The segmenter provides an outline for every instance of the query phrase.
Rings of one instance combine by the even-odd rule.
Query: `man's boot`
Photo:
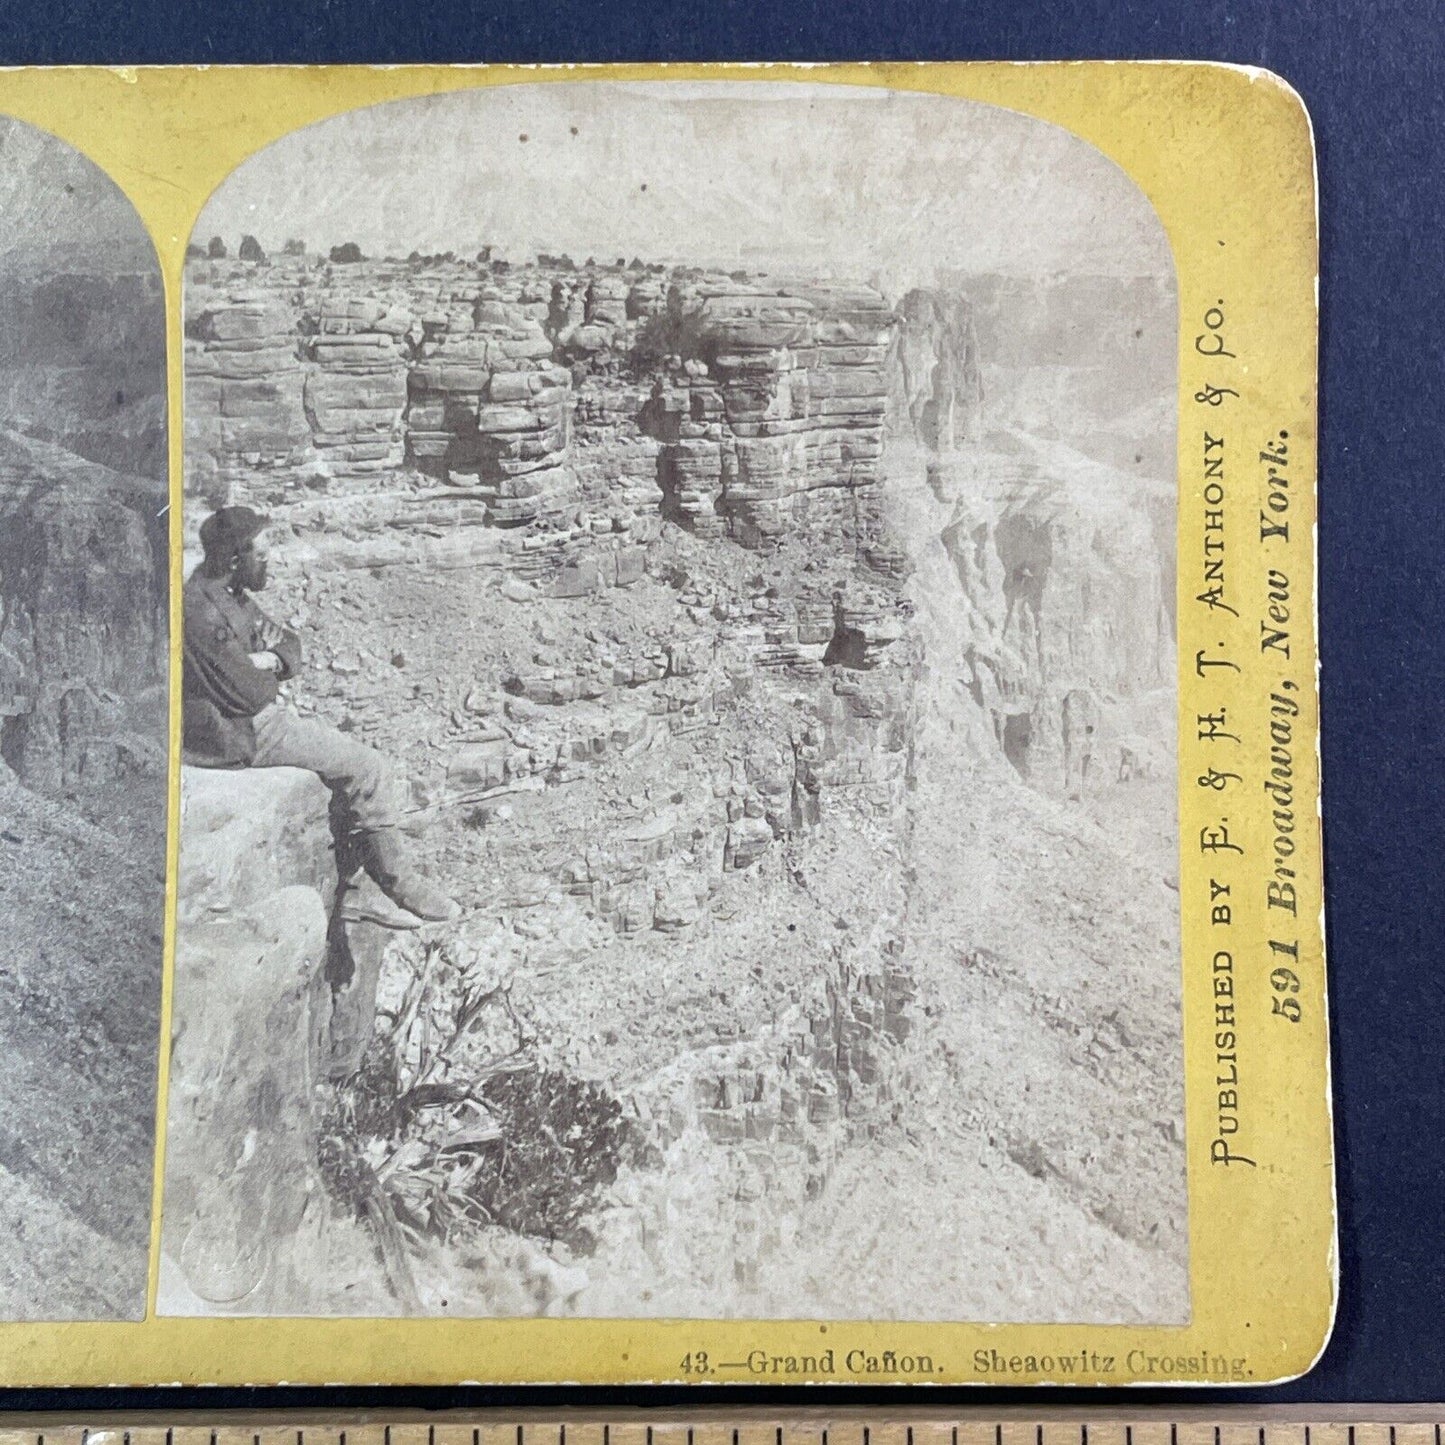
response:
[[[405,840],[397,828],[378,828],[364,836],[364,865],[368,873],[387,896],[400,907],[424,920],[446,922],[461,915],[460,905],[421,873],[409,855]]]

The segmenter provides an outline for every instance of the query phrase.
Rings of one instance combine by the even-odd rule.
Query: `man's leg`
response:
[[[360,837],[365,868],[392,901],[423,918],[445,921],[460,912],[455,902],[421,875],[413,864],[400,828],[407,792],[381,753],[320,720],[303,718],[279,704],[264,709],[254,720],[257,747],[253,767],[296,767],[315,772],[345,804],[351,826]]]
[[[405,804],[405,793],[382,754],[319,719],[304,718],[281,704],[272,704],[255,717],[256,752],[253,767],[296,767],[317,773],[334,793],[339,794],[350,814],[350,824],[360,833],[400,823]]]

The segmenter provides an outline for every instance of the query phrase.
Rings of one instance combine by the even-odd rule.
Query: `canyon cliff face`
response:
[[[990,413],[989,357],[973,297],[959,290],[913,291],[896,306],[868,286],[688,269],[371,262],[331,267],[290,259],[270,267],[198,262],[188,289],[188,537],[220,499],[263,506],[278,522],[270,608],[306,639],[298,700],[390,756],[414,778],[429,864],[469,905],[437,950],[402,937],[383,950],[373,1054],[405,1080],[438,1068],[428,1040],[460,1038],[444,1068],[487,1075],[495,1060],[456,1021],[475,988],[503,990],[541,1069],[607,1089],[646,1148],[618,1164],[580,1233],[531,1228],[547,1260],[498,1264],[497,1229],[415,1256],[384,1312],[637,1314],[856,1313],[903,1317],[913,1307],[879,1265],[863,1293],[832,1288],[798,1240],[836,1229],[878,1251],[902,1208],[954,1219],[965,1188],[975,1217],[1025,1252],[1051,1227],[1088,1240],[1089,1268],[1048,1283],[1057,1318],[1136,1319],[1186,1313],[1173,812],[1172,489]],[[923,1267],[975,1318],[1026,1308],[957,1235],[917,1222]],[[389,1124],[356,1147],[441,1166],[477,1126],[452,1108]],[[936,1180],[906,1204],[876,1184],[862,1162],[918,1147],[934,1161]],[[419,1180],[389,1174],[387,1209],[420,1238],[439,1227]],[[182,912],[198,978],[216,970],[207,928],[183,895]],[[1113,1156],[1060,1096],[1062,1086],[1117,1123]],[[220,1168],[200,1139],[169,1166],[199,1180]],[[349,1310],[312,1271],[310,1308]],[[193,1290],[207,1268],[198,1245],[180,1262]],[[337,1109],[356,1118],[355,1080],[341,1080]],[[179,1023],[203,997],[177,988]]]
[[[0,278],[0,690],[0,753],[24,783],[47,793],[98,786],[164,767],[167,561],[163,302],[158,273],[98,270],[62,274],[20,268]]]
[[[665,443],[659,478],[668,514],[701,535],[726,534],[746,546],[761,547],[801,531],[821,540],[846,524],[879,480],[885,386],[883,366],[893,315],[879,294],[863,287],[801,285],[791,290],[698,281],[670,287],[664,325],[653,328],[648,340],[682,362],[672,381],[656,387],[647,414],[648,429]]]
[[[153,266],[144,270],[0,275],[0,414],[8,427],[125,474],[163,482],[166,475],[165,337],[162,324],[163,300],[159,273]]]
[[[185,421],[189,484],[207,495],[223,496],[231,476],[242,467],[255,471],[298,463],[312,441],[302,402],[302,376],[295,314],[281,299],[240,291],[227,298],[226,304],[188,317],[185,392]]]
[[[85,460],[62,447],[0,429],[0,908],[10,957],[0,1007],[0,1093],[7,1103],[0,1132],[0,1232],[24,1248],[0,1252],[0,1298],[6,1318],[140,1318],[146,1301],[165,885],[166,669],[166,558],[163,484]],[[74,435],[52,412],[52,430]]]
[[[952,651],[992,740],[1015,770],[1043,792],[1079,797],[1091,777],[1173,772],[1175,686],[1175,531],[1172,294],[1157,283],[1089,277],[1032,282],[972,277],[968,294],[914,291],[904,298],[894,347],[892,431],[895,447],[919,446],[957,593],[947,638],[935,638],[932,651]]]
[[[1153,283],[1088,278],[1068,284],[973,278],[971,290],[912,290],[893,308],[867,287],[724,277],[684,268],[669,274],[519,270],[481,280],[461,265],[422,275],[399,262],[320,268],[295,264],[230,270],[250,285],[196,284],[189,295],[187,464],[193,490],[294,509],[303,532],[345,516],[373,540],[352,555],[373,560],[427,551],[432,563],[494,561],[527,583],[579,594],[630,577],[661,521],[763,552],[803,538],[825,555],[858,554],[884,578],[903,567],[879,503],[885,438],[911,454],[955,511],[939,528],[957,572],[972,694],[1001,753],[1041,788],[1072,789],[1078,770],[1168,764],[1140,735],[1160,729],[1173,676],[1172,427],[1156,420],[1171,369],[1160,336],[1161,294]],[[850,631],[839,601],[807,582],[774,646],[815,649]],[[436,497],[367,496],[404,462],[445,484]],[[306,511],[299,497],[338,490],[345,496]],[[529,532],[524,548],[487,533],[514,528]]]
[[[888,369],[890,410],[931,453],[948,453],[978,438],[984,400],[980,350],[971,299],[960,292],[913,289],[900,300]]]
[[[1163,487],[1131,483],[1129,500],[1122,501],[1106,470],[1057,446],[967,469],[939,484],[958,497],[940,537],[957,578],[959,599],[956,622],[968,689],[1008,762],[1044,792],[1080,794],[1091,772],[1117,774],[1122,766],[1173,771],[1174,670],[1172,501]]]
[[[163,774],[165,759],[165,578],[164,487],[147,479],[125,475],[13,432],[0,434],[0,739],[0,754],[25,784],[47,793],[102,784],[148,772]]]

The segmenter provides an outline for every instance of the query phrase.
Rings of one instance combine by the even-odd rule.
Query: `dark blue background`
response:
[[[1339,1170],[1342,1288],[1334,1342],[1310,1377],[1266,1393],[1271,1400],[1434,1400],[1445,1397],[1445,794],[1440,700],[1445,677],[1442,513],[1445,509],[1445,284],[1445,8],[1439,2],[1207,4],[1175,0],[1065,0],[1048,7],[1017,0],[856,4],[802,0],[397,0],[353,4],[198,1],[183,7],[95,0],[0,5],[0,64],[249,62],[1203,58],[1274,68],[1301,92],[1315,120],[1322,193],[1321,615],[1329,935]],[[334,1405],[557,1401],[554,1392],[341,1392],[327,1398]],[[171,1392],[165,1407],[312,1403],[316,1392]],[[96,1409],[120,1404],[121,1396],[0,1393],[0,1404]],[[1020,1391],[947,1392],[907,1403],[1018,1399]],[[591,1402],[659,1403],[679,1395],[592,1391]],[[813,1392],[810,1403],[861,1399],[858,1391]],[[126,1391],[126,1403],[156,1405],[156,1398]],[[1210,1402],[1244,1396],[1178,1391]],[[730,1391],[727,1399],[782,1397]],[[1129,1404],[1162,1396],[1131,1391]]]

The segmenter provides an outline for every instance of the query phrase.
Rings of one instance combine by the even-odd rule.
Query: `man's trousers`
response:
[[[317,773],[346,808],[350,825],[356,832],[368,834],[401,824],[408,794],[381,753],[355,740],[328,723],[312,718],[304,718],[279,701],[264,709],[253,718],[256,741],[255,767],[295,767]]]

